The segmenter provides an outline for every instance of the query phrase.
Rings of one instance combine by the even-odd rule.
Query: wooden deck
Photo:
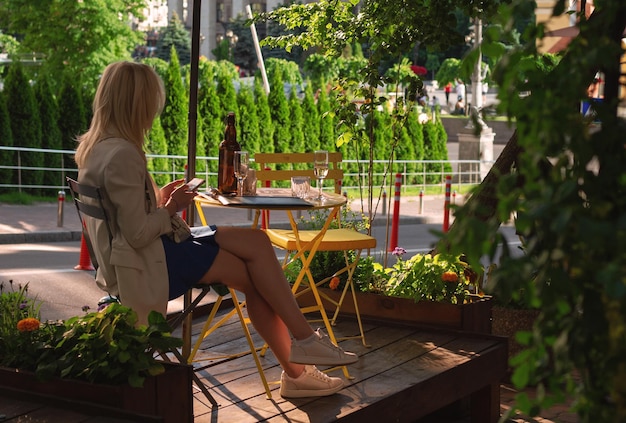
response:
[[[359,362],[348,367],[352,380],[346,380],[346,388],[333,396],[314,399],[281,399],[278,390],[281,370],[271,351],[261,360],[274,397],[268,401],[251,355],[247,355],[231,360],[209,360],[196,365],[198,374],[220,405],[214,409],[201,391],[194,387],[194,414],[196,423],[223,422],[330,422],[385,421],[412,422],[462,398],[470,398],[471,422],[496,422],[500,411],[500,383],[507,370],[507,350],[505,338],[450,331],[368,323],[366,327],[366,337],[370,347],[363,346],[359,340],[341,341],[341,347],[359,354]],[[6,414],[5,421],[20,422],[19,413],[30,407],[29,422],[80,421],[84,422],[117,421],[85,416],[81,419],[76,413],[14,399],[0,398],[0,414]],[[201,355],[209,358],[212,354],[245,350],[247,345],[238,321],[232,320],[205,341]],[[344,318],[336,327],[337,336],[355,335],[359,332],[356,322]],[[192,333],[196,336],[204,322],[204,318],[195,318]],[[261,338],[252,330],[256,346],[262,346]],[[342,376],[341,370],[335,370],[330,374]],[[44,420],[35,419],[36,415],[48,417]],[[61,420],[50,418],[57,414]]]
[[[499,413],[499,384],[507,369],[506,342],[501,338],[448,331],[427,330],[405,326],[366,324],[367,348],[358,340],[341,341],[342,348],[359,354],[359,362],[348,367],[352,380],[346,380],[346,387],[336,395],[315,399],[284,400],[279,396],[277,383],[271,385],[273,399],[267,399],[252,359],[249,355],[229,361],[208,361],[198,367],[198,374],[206,383],[220,406],[214,410],[201,392],[195,392],[194,413],[196,422],[211,422],[304,421],[308,422],[359,421],[366,415],[368,419],[380,418],[386,421],[413,421],[457,400],[472,395],[472,420],[482,422],[496,421]],[[212,353],[243,350],[247,347],[238,322],[233,321],[206,340],[204,353],[208,356]],[[280,378],[281,370],[272,354],[268,353],[262,360],[267,380],[277,382]],[[349,336],[358,334],[357,323],[345,318],[336,327],[336,336]],[[196,334],[201,323],[197,320],[192,333]],[[262,345],[262,340],[254,334],[256,346]],[[342,376],[341,370],[335,370],[330,374]]]

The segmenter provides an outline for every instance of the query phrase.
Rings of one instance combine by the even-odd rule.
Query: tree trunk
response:
[[[469,198],[463,207],[466,212],[465,216],[479,219],[486,222],[495,216],[498,205],[498,199],[496,191],[500,177],[511,173],[518,156],[522,150],[518,143],[517,129],[513,134],[490,170],[476,190]],[[449,232],[455,231],[455,222],[449,227]],[[438,247],[436,247],[429,253],[434,255],[438,253]]]

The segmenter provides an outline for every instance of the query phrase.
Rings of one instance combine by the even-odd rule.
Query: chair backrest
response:
[[[257,179],[262,184],[266,181],[290,181],[292,176],[307,176],[311,177],[312,183],[316,179],[313,171],[314,153],[255,153],[254,160],[257,165],[256,175]],[[342,154],[339,152],[329,152],[329,170],[325,180],[333,180],[335,193],[341,193],[341,189],[343,177],[343,171],[339,166],[342,160]],[[309,165],[310,169],[297,169],[298,166],[304,164]]]
[[[70,177],[66,177],[67,183],[79,216],[81,223],[83,235],[93,265],[97,270],[98,266],[96,257],[94,253],[93,245],[89,236],[84,218],[88,216],[96,219],[103,220],[106,225],[109,236],[109,241],[111,241],[112,233],[109,224],[108,216],[103,205],[100,188],[80,183]],[[93,200],[90,205],[84,201],[84,197]]]

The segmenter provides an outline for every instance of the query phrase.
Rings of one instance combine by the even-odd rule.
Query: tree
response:
[[[66,74],[63,79],[58,98],[59,115],[58,116],[58,126],[61,133],[61,137],[62,145],[64,150],[75,150],[77,137],[87,129],[87,125],[80,86],[80,82],[72,78],[70,74]],[[65,169],[73,169],[77,166],[71,154],[68,154],[63,156],[63,161]]]
[[[199,64],[199,80],[198,103],[198,120],[202,122],[202,126],[203,130],[201,134],[204,138],[205,151],[198,153],[211,157],[218,157],[219,145],[223,137],[224,131],[224,119],[218,96],[216,91],[215,78],[217,67],[215,62],[202,59]],[[216,161],[209,161],[209,172],[218,172]]]
[[[0,92],[0,137],[3,146],[11,147],[14,145],[11,130],[11,125],[6,103],[5,95]],[[0,163],[15,163],[15,153],[12,151],[0,150]],[[13,181],[13,170],[10,169],[0,168],[0,180],[5,181]],[[8,192],[10,188],[0,188],[0,192]]]
[[[164,109],[161,115],[161,123],[168,145],[168,154],[182,156],[186,156],[187,152],[188,132],[188,104],[187,95],[183,84],[180,66],[175,48],[171,48],[171,59],[169,64],[167,77],[164,82],[166,93],[166,97]],[[178,159],[176,162],[179,170],[183,170],[185,159]]]
[[[303,114],[300,101],[296,94],[295,90],[292,90],[289,99],[289,109],[290,113],[289,120],[289,125],[291,137],[291,144],[290,150],[293,152],[300,152],[298,153],[306,152],[305,147],[305,141],[303,129]],[[296,168],[306,168],[306,165],[300,163],[300,166],[296,166]]]
[[[274,134],[274,128],[272,120],[267,96],[264,90],[261,78],[255,77],[254,86],[254,96],[257,107],[257,112],[259,123],[259,127],[262,145],[261,146],[263,151],[267,153],[271,153],[275,152],[273,140]]]
[[[304,97],[302,101],[302,112],[305,117],[303,121],[303,129],[305,140],[305,146],[304,151],[314,151],[320,149],[320,126],[319,115],[316,104],[311,83],[306,83]]]
[[[322,54],[315,53],[308,56],[306,59],[303,67],[306,77],[312,81],[315,90],[322,88],[327,81],[335,80],[339,74],[339,60],[334,57],[328,57]]]
[[[265,63],[267,75],[269,80],[273,80],[275,76],[274,73],[280,73],[280,78],[282,82],[291,85],[289,86],[300,85],[304,82],[297,63],[283,59],[269,58]]]
[[[268,96],[268,103],[274,131],[274,150],[277,152],[288,152],[291,141],[291,137],[289,125],[289,112],[288,105],[283,86],[282,72],[274,72],[270,81],[271,90]]]
[[[238,78],[236,71],[234,73],[234,65],[226,60],[218,62],[216,78],[217,76],[217,95],[220,102],[220,114],[223,122],[228,112],[233,111],[234,113],[237,109],[237,105],[236,92],[234,86],[233,81]]]
[[[234,64],[238,66],[242,69],[252,74],[255,69],[257,69],[258,58],[257,58],[254,45],[250,28],[246,23],[247,19],[243,16],[239,16],[229,23],[228,26],[237,36],[238,42],[232,47],[232,57]]]
[[[22,65],[18,62],[10,64],[4,87],[7,103],[11,105],[8,110],[13,140],[15,147],[41,148],[41,124],[38,110],[33,90],[24,73]],[[22,168],[33,167],[41,168],[44,162],[42,153],[32,152],[18,152]],[[27,185],[41,185],[43,181],[43,170],[21,170],[21,183]],[[14,173],[13,183],[18,183],[17,173]],[[32,193],[39,194],[39,190],[35,189]]]
[[[334,150],[336,144],[334,130],[334,124],[327,92],[325,88],[322,88],[319,92],[317,107],[318,107],[318,113],[320,117],[319,124],[320,122],[320,133],[319,140],[320,148],[332,151]]]
[[[0,21],[8,33],[20,35],[20,51],[27,53],[37,52],[45,54],[46,59],[40,72],[50,74],[52,84],[62,81],[62,75],[67,71],[77,80],[85,81],[88,90],[95,90],[99,75],[107,64],[122,59],[130,59],[130,53],[143,38],[142,34],[132,29],[127,20],[119,17],[141,16],[146,3],[142,0],[79,1],[67,0],[52,1],[8,0],[0,3]],[[57,90],[58,86],[53,86],[53,90]]]
[[[42,148],[57,150],[61,150],[63,147],[61,135],[58,124],[58,120],[59,112],[57,103],[50,86],[48,75],[44,74],[39,76],[38,80],[35,86],[35,95],[39,110],[42,132]],[[43,185],[64,186],[63,174],[58,172],[48,171],[44,173]],[[62,169],[63,155],[59,154],[44,154],[44,166],[48,168]],[[56,192],[50,192],[50,194],[56,194]]]
[[[494,72],[493,78],[500,86],[502,108],[517,122],[517,130],[489,174],[464,207],[456,213],[455,221],[440,248],[467,252],[469,262],[474,265],[484,253],[492,258],[499,239],[496,228],[516,212],[515,228],[524,239],[525,255],[513,258],[506,250],[487,288],[503,300],[516,299],[539,309],[539,316],[532,331],[520,337],[528,347],[513,360],[515,369],[512,379],[519,389],[532,384],[543,394],[534,399],[520,397],[518,404],[523,411],[531,415],[552,402],[561,402],[566,395],[575,397],[575,408],[582,422],[617,422],[626,420],[626,343],[623,335],[626,319],[625,281],[626,233],[622,224],[626,211],[624,175],[626,127],[623,117],[618,117],[620,65],[624,52],[622,41],[626,20],[626,5],[622,2],[598,3],[590,18],[578,13],[579,35],[571,41],[558,65],[551,69],[542,66],[535,36],[543,34],[544,28],[533,26],[526,31],[529,36],[520,47],[507,52]],[[604,98],[593,105],[599,125],[579,112],[580,102],[587,99],[587,89],[598,71],[603,71],[605,83]],[[498,43],[503,35],[494,31],[487,38],[488,48],[503,49]],[[500,17],[511,17],[521,5],[515,4]],[[554,10],[555,16],[565,13],[563,1]],[[516,94],[523,91],[530,94],[522,97]]]
[[[159,32],[159,36],[156,45],[156,57],[166,61],[170,61],[172,49],[175,49],[179,61],[181,65],[186,65],[190,63],[191,53],[191,38],[189,33],[176,13],[173,13],[167,25],[163,30]]]
[[[161,123],[160,117],[157,117],[154,121],[146,143],[146,153],[157,155],[167,155],[167,143]],[[171,181],[171,177],[164,173],[171,171],[168,167],[168,161],[164,158],[156,157],[148,160],[147,166],[158,186],[162,186]]]
[[[261,139],[257,114],[257,108],[255,104],[252,88],[246,85],[242,85],[237,96],[239,121],[238,119],[238,136],[242,149],[249,151],[252,158],[255,153],[261,151]]]
[[[427,44],[433,49],[438,48],[442,49],[454,44],[463,42],[463,38],[456,30],[456,21],[451,12],[456,5],[474,13],[473,5],[462,1],[440,2],[416,2],[408,0],[365,1],[356,9],[358,1],[340,2],[329,0],[321,0],[313,4],[293,5],[287,8],[281,8],[261,16],[261,19],[274,20],[293,33],[265,40],[267,44],[288,49],[297,46],[307,49],[312,47],[319,48],[328,56],[339,57],[347,45],[357,44],[368,45],[368,50],[364,54],[368,57],[367,66],[355,75],[342,82],[342,96],[346,101],[338,101],[344,111],[339,113],[340,146],[348,142],[359,144],[365,139],[370,143],[367,174],[368,191],[367,206],[371,217],[375,211],[373,207],[373,163],[377,140],[374,135],[374,119],[366,119],[367,126],[358,126],[363,120],[363,115],[368,115],[386,102],[375,90],[387,82],[380,69],[388,57],[401,57],[418,42]],[[488,15],[496,11],[499,1],[481,2],[481,13]],[[415,78],[409,84],[408,97],[413,99],[419,87],[420,80]],[[350,99],[363,98],[364,102],[358,110]],[[396,103],[401,110],[407,102],[401,97]]]

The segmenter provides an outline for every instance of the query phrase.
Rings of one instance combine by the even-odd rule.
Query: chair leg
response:
[[[248,343],[260,377],[264,386],[266,393],[268,399],[272,399],[272,395],[262,366],[258,356],[256,348],[252,339],[248,326],[249,320],[243,314],[243,312],[234,290],[230,289],[231,295],[233,299],[235,305],[235,309],[239,317],[240,322]]]
[[[203,381],[199,378],[194,370],[192,373],[192,378],[193,380],[201,391],[213,406],[214,407],[219,407],[218,403],[209,391],[206,385]],[[186,361],[182,354],[176,350],[171,351],[180,363],[185,364]],[[166,355],[162,355],[165,360],[171,361]]]
[[[244,315],[242,309],[246,302],[240,303],[234,290],[230,289],[229,290],[233,303],[233,309],[231,310],[214,323],[214,320],[224,297],[219,296],[206,320],[193,348],[188,358],[188,364],[200,361],[204,359],[196,359],[197,353],[203,341],[236,314],[237,314],[245,336],[249,346],[249,352],[253,357],[256,367],[265,389],[268,400],[272,398],[271,391],[268,383],[255,346],[247,325],[251,322]],[[211,357],[211,359],[227,358],[229,359],[239,357],[248,354],[248,350],[243,352]],[[265,348],[259,348],[264,354]]]
[[[360,335],[340,338],[340,340],[361,338],[362,343],[366,347],[370,347],[366,342],[356,294],[353,276],[360,259],[361,250],[356,252],[356,257],[354,261],[350,262],[347,252],[344,250],[344,258],[347,266],[343,269],[347,272],[347,280],[339,300],[336,305],[337,306],[331,320],[332,324],[335,325],[335,323],[348,290],[350,289],[354,306],[355,314],[359,328]]]

